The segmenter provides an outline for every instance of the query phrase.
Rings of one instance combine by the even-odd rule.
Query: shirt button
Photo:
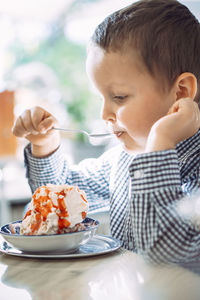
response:
[[[140,170],[136,170],[134,173],[134,177],[137,179],[138,178],[140,178],[144,176],[144,171]]]

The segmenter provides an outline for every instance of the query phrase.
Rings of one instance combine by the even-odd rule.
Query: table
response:
[[[13,299],[28,300],[32,299],[36,300],[105,300],[171,300],[200,300],[200,275],[186,268],[170,265],[163,265],[153,266],[143,261],[141,257],[134,253],[121,248],[115,252],[104,255],[85,258],[69,259],[38,259],[9,256],[0,254],[0,300],[7,300]]]

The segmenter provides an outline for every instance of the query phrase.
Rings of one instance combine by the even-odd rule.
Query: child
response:
[[[48,184],[76,184],[87,193],[90,209],[103,207],[109,204],[111,233],[115,237],[123,241],[123,246],[155,261],[167,261],[178,262],[191,261],[200,254],[200,233],[190,220],[185,220],[174,207],[186,194],[190,194],[200,187],[200,130],[200,116],[198,107],[200,71],[200,24],[185,6],[174,0],[141,0],[110,15],[96,28],[89,46],[86,66],[88,75],[102,96],[102,117],[109,125],[122,145],[109,150],[99,158],[82,161],[78,166],[70,167],[62,156],[58,132],[52,129],[57,123],[56,119],[46,111],[39,107],[27,110],[17,119],[13,129],[14,134],[19,137],[25,137],[31,142],[25,149],[25,162],[29,183],[33,192],[38,186]]]

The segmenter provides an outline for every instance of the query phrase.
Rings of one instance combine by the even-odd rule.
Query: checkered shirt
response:
[[[110,227],[112,236],[122,241],[125,248],[139,253],[153,261],[165,261],[178,262],[193,261],[200,253],[200,232],[191,221],[182,217],[176,208],[178,203],[187,195],[192,193],[200,187],[200,130],[192,137],[178,144],[176,149],[139,154],[134,156],[127,153],[119,146],[110,149],[97,159],[86,159],[77,165],[71,167],[66,160],[61,147],[51,155],[45,158],[36,158],[31,155],[31,148],[29,144],[25,149],[25,159],[26,173],[32,192],[39,186],[49,183],[58,184],[78,185],[80,189],[85,190],[91,211],[109,207],[110,215]]]

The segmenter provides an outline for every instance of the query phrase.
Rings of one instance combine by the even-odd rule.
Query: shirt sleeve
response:
[[[109,178],[110,170],[111,166],[105,158],[105,155],[103,155],[98,159],[88,159],[84,160],[78,165],[74,166],[70,166],[67,162],[61,148],[58,148],[54,153],[47,157],[43,158],[39,158],[32,156],[31,152],[31,148],[30,144],[25,147],[24,154],[25,158],[26,176],[33,193],[37,187],[48,184],[48,183],[55,184],[61,184],[78,185],[78,187],[86,192],[89,204],[90,210],[98,209],[103,208],[108,208],[109,204],[109,199],[110,195],[109,188]]]
[[[158,262],[162,261],[173,262],[187,262],[195,260],[200,254],[200,233],[191,222],[183,217],[177,209],[178,205],[183,199],[185,195],[181,186],[181,178],[178,159],[176,150],[167,150],[142,154],[138,155],[133,161],[129,169],[131,180],[131,194],[129,210],[128,227],[128,234],[129,244],[132,242],[135,249],[150,261]]]

